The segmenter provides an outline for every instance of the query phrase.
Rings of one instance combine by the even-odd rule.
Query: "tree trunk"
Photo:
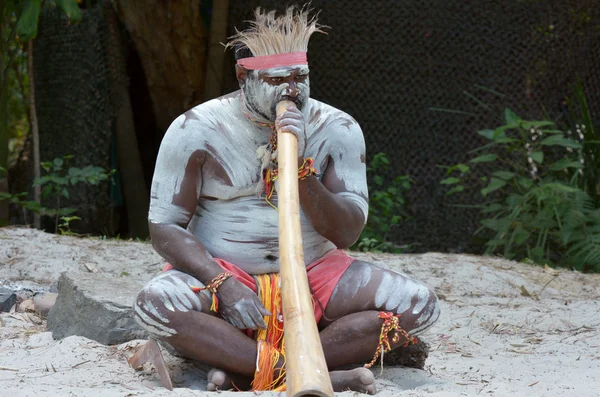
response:
[[[200,15],[200,0],[112,0],[118,16],[129,32],[140,58],[147,80],[158,128],[164,133],[172,121],[179,115],[202,101],[204,88],[205,69],[208,35]]]
[[[129,97],[128,87],[129,83],[127,76],[125,56],[119,29],[119,23],[110,0],[104,0],[103,8],[108,27],[107,44],[108,66],[111,84],[111,100],[116,113],[116,133],[119,169],[122,179],[122,183],[127,211],[129,236],[143,238],[149,235],[147,216],[149,205],[149,194],[145,182],[142,164],[133,118],[133,113]]]
[[[8,117],[7,78],[7,69],[8,61],[6,56],[8,47],[5,43],[10,39],[4,35],[5,23],[5,4],[3,0],[0,0],[0,167],[8,171]],[[0,227],[8,225],[8,201],[4,201],[0,200]],[[8,176],[0,172],[0,193],[9,193],[8,180]]]
[[[8,112],[7,90],[3,89],[0,93],[0,167],[7,171],[8,171]],[[9,214],[8,213],[8,201],[0,200],[0,227],[8,225]],[[0,172],[0,193],[9,193],[8,180],[8,174],[6,173]],[[7,77],[5,73],[5,60],[3,55],[0,55],[0,88],[4,87],[4,81]]]
[[[210,43],[207,58],[207,66],[205,84],[204,101],[206,101],[223,95],[223,83],[225,52],[222,43],[227,42],[228,13],[229,9],[229,0],[222,0],[213,2],[210,36]]]
[[[35,103],[34,69],[33,66],[33,38],[28,43],[28,62],[30,93],[29,91],[31,129],[33,140],[33,154],[34,180],[40,177],[40,151],[39,132],[37,114]],[[41,204],[41,186],[37,185],[34,188],[34,200]],[[40,229],[41,225],[39,213],[34,213],[34,224],[35,228]]]

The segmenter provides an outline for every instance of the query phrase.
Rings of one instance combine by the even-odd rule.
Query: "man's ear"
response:
[[[240,86],[241,87],[244,85],[246,80],[248,76],[248,71],[240,65],[236,64],[235,66],[235,70],[237,79]]]

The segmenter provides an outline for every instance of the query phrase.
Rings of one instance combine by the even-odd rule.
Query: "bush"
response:
[[[484,236],[486,254],[500,253],[506,258],[521,260],[528,258],[539,264],[561,265],[583,271],[600,271],[600,212],[596,187],[598,182],[595,164],[598,141],[589,117],[565,132],[561,130],[551,121],[524,121],[509,109],[505,109],[505,124],[493,130],[484,130],[477,132],[489,142],[473,152],[477,154],[466,164],[458,164],[447,168],[447,178],[440,183],[450,186],[449,194],[458,194],[469,190],[466,186],[478,186],[482,203],[478,204],[482,214],[481,227],[475,234]],[[485,166],[485,177],[473,180],[473,169]]]
[[[383,175],[388,169],[390,162],[384,153],[377,153],[367,168],[367,174],[371,183],[369,187],[369,214],[367,223],[358,241],[350,249],[366,252],[385,252],[400,253],[405,251],[408,246],[399,246],[389,240],[389,233],[409,216],[406,210],[406,202],[404,194],[409,191],[413,181],[407,176],[399,176],[387,183]]]

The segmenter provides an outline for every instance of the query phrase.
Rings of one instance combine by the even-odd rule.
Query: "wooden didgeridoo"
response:
[[[287,397],[312,396],[333,397],[334,394],[315,319],[304,259],[300,221],[300,209],[298,185],[298,144],[296,136],[291,133],[277,131],[278,183],[279,242],[280,258],[280,269],[284,323],[284,335],[286,354]],[[287,106],[296,106],[290,101],[282,101],[275,107],[278,116],[286,111]]]

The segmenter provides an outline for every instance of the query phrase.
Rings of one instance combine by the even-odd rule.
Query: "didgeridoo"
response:
[[[333,397],[334,394],[315,319],[304,259],[300,221],[300,208],[298,186],[298,144],[296,136],[292,133],[282,132],[277,130],[278,169],[278,199],[280,268],[284,322],[284,334],[286,354],[287,397],[312,396]],[[278,116],[286,111],[287,106],[296,106],[290,101],[282,101],[275,107]]]

